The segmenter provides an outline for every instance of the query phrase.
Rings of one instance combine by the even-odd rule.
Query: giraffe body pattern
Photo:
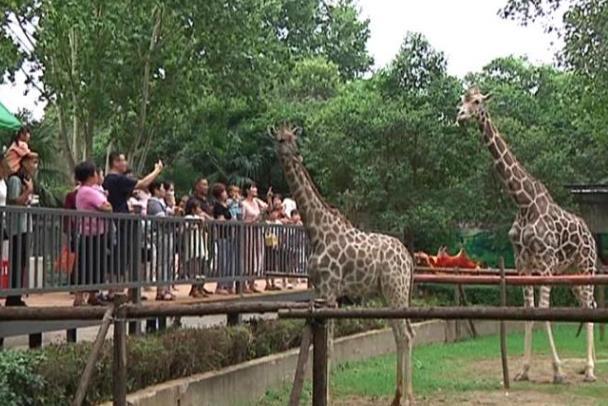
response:
[[[335,307],[337,299],[344,296],[354,298],[364,298],[379,293],[390,307],[398,308],[409,306],[414,264],[413,260],[407,249],[398,239],[381,234],[367,233],[357,229],[338,211],[327,204],[319,193],[303,163],[297,144],[296,131],[286,126],[274,132],[277,143],[277,151],[283,167],[286,178],[303,220],[304,225],[313,248],[306,267],[315,290],[315,297],[323,299]],[[414,333],[409,320],[392,320],[391,325],[395,339],[397,351],[397,386],[393,405],[406,405],[413,401],[411,362],[411,356]],[[333,352],[333,322],[330,322],[330,359]]]
[[[481,132],[483,140],[493,157],[495,170],[518,207],[516,218],[509,232],[509,238],[513,245],[517,270],[523,274],[539,273],[546,276],[574,271],[592,276],[596,273],[597,259],[596,245],[592,234],[584,221],[579,217],[563,209],[554,201],[546,187],[527,172],[509,149],[505,141],[495,128],[483,102],[490,96],[482,95],[477,88],[472,88],[464,95],[458,113],[458,122],[462,123],[469,120],[476,121]],[[516,376],[515,380],[528,380],[531,359],[533,322],[527,322],[525,327],[524,362],[522,371]],[[587,323],[587,358],[585,372],[585,381],[595,381],[594,368],[593,323]],[[560,383],[565,379],[552,335],[551,324],[545,323],[553,360],[554,383]],[[582,307],[595,308],[594,286],[573,286],[573,292]],[[550,305],[550,286],[540,286],[539,307],[547,309]],[[524,306],[535,307],[534,288],[528,285],[524,290]]]

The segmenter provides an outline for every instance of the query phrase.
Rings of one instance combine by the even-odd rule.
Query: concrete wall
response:
[[[128,404],[135,406],[191,406],[210,405],[219,406],[248,405],[265,395],[267,389],[278,387],[286,382],[292,382],[298,354],[298,348],[290,351],[250,361],[220,370],[196,375],[159,384],[128,395]],[[396,350],[391,329],[385,329],[362,333],[352,336],[340,338],[335,341],[335,361],[339,363],[362,360],[372,357],[391,353]],[[468,325],[461,321],[451,321],[434,320],[414,324],[417,345],[423,344],[452,342],[470,337]],[[492,335],[498,333],[498,322],[480,321],[474,324],[479,335]],[[521,330],[524,324],[507,322],[508,331]],[[307,375],[311,374],[312,352],[309,358]],[[110,402],[103,404],[110,406]]]

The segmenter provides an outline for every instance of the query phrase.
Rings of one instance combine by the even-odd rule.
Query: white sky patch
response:
[[[461,77],[470,72],[478,71],[494,59],[507,55],[526,56],[533,63],[549,64],[553,62],[555,53],[562,45],[554,36],[546,35],[539,23],[524,28],[516,22],[502,19],[497,15],[498,10],[506,4],[505,0],[359,0],[362,17],[370,19],[371,38],[368,43],[368,49],[375,59],[375,69],[384,66],[393,59],[408,31],[419,32],[425,35],[434,48],[444,52],[448,60],[448,73]],[[25,76],[18,73],[15,83],[0,85],[0,100],[10,111],[15,112],[23,108],[33,111],[35,119],[44,115],[44,104],[38,101],[39,94],[33,89],[27,96],[23,95],[25,88]]]
[[[506,0],[426,0],[422,1],[406,0],[359,0],[362,16],[370,19],[371,38],[368,43],[368,49],[375,59],[375,68],[382,67],[393,59],[408,31],[423,33],[434,48],[444,52],[448,60],[448,73],[461,77],[470,72],[480,71],[482,67],[498,57],[512,55],[528,57],[531,62],[548,64],[553,61],[555,52],[561,47],[552,45],[555,38],[544,33],[541,25],[537,24],[526,27],[520,26],[517,22],[503,19],[498,16],[498,10],[506,4]]]

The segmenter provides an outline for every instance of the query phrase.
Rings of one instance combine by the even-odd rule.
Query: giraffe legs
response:
[[[532,341],[534,321],[527,321],[525,324],[524,349],[524,360],[522,369],[514,378],[515,381],[525,381],[529,380],[529,372],[532,353]],[[534,308],[534,286],[527,286],[523,288],[524,298],[524,306],[527,308]]]
[[[586,363],[584,371],[584,382],[595,382],[597,378],[596,378],[594,373],[595,361],[594,336],[594,323],[586,323],[587,346]],[[595,308],[595,303],[593,295],[593,286],[578,286],[571,289],[577,298],[581,306],[585,308]]]
[[[584,382],[595,382],[597,379],[594,373],[595,361],[594,338],[594,323],[586,323],[587,327],[587,359],[585,369],[585,373]]]
[[[552,357],[553,371],[554,375],[553,379],[553,383],[558,384],[564,382],[565,376],[562,371],[561,362],[557,353],[553,336],[550,322],[545,322],[545,326],[551,352]],[[539,308],[549,308],[550,304],[550,295],[551,287],[547,286],[541,286],[540,291]]]
[[[409,405],[413,404],[412,365],[411,366],[412,356],[412,345],[414,333],[409,320],[396,319],[391,321],[391,325],[395,340],[397,352],[397,369],[396,373],[397,381],[395,396],[391,405],[396,406]]]

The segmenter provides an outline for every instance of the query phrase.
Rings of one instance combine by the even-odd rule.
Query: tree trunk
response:
[[[81,147],[79,137],[79,130],[80,122],[79,124],[78,91],[79,83],[77,66],[78,44],[78,39],[76,29],[72,27],[68,36],[70,45],[71,63],[71,73],[73,86],[72,91],[73,116],[72,119],[72,150],[76,161],[84,158],[84,151]]]
[[[153,12],[154,20],[154,25],[150,40],[149,47],[144,59],[144,63],[142,83],[142,92],[139,116],[135,142],[131,145],[128,156],[134,156],[139,149],[142,148],[141,144],[146,134],[147,107],[149,103],[150,95],[150,81],[151,59],[159,40],[162,25],[163,9],[160,7],[156,7]],[[145,157],[140,157],[140,159],[145,159]]]

